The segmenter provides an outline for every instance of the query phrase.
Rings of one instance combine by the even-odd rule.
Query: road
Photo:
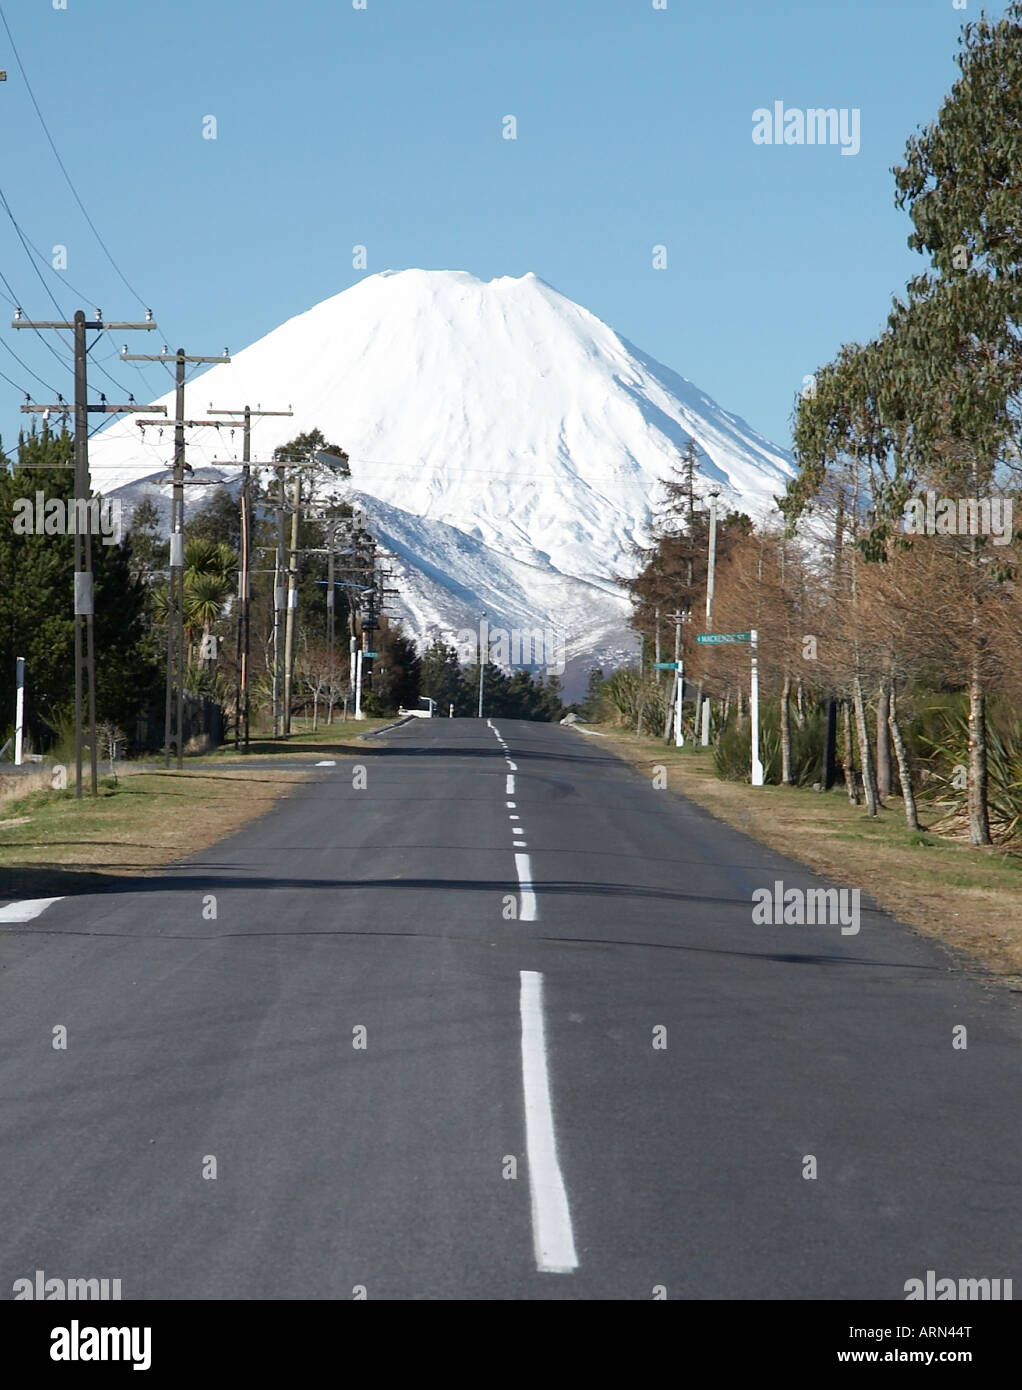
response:
[[[259,820],[192,859],[115,892],[57,900],[31,920],[0,923],[0,1230],[0,1298],[25,1276],[120,1278],[123,1298],[520,1299],[755,1299],[901,1299],[911,1277],[1016,1277],[1022,1236],[1018,1191],[1020,1019],[1016,996],[956,968],[946,951],[864,904],[858,934],[832,926],[754,925],[750,902],[758,887],[820,887],[819,880],[616,760],[601,740],[559,727],[496,719],[413,721],[366,748],[365,779],[340,759]],[[966,1025],[968,1048],[952,1047],[955,1026]]]

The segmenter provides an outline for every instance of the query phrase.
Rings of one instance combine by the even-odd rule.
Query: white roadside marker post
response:
[[[676,677],[676,699],[674,711],[674,724],[675,746],[680,747],[684,745],[684,738],[682,728],[682,712],[684,693],[684,666],[683,659],[679,659]]]
[[[355,720],[362,720],[364,716],[362,710],[363,668],[363,651],[359,648],[356,652],[356,671],[354,716]]]
[[[706,697],[703,701],[702,708],[701,741],[701,746],[708,747],[710,740],[710,698]]]
[[[752,630],[750,635],[751,647],[750,723],[751,727],[751,782],[753,786],[764,786],[764,769],[759,754],[759,694],[758,671],[758,631]]]
[[[25,659],[19,656],[16,660],[16,705],[14,766],[21,766],[23,762],[23,734]]]

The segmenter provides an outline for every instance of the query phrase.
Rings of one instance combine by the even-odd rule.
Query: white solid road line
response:
[[[336,766],[336,761],[332,760],[324,760],[316,763],[315,766],[320,767],[332,767]]]
[[[570,1273],[578,1266],[567,1196],[557,1156],[548,1071],[542,1003],[543,974],[533,971],[520,971],[520,1006],[522,1033],[522,1061],[526,1127],[526,1138],[531,1200],[535,1258],[539,1272]]]
[[[514,772],[518,770],[516,765],[508,758],[507,763],[509,768]]]
[[[30,921],[39,915],[54,903],[61,901],[63,897],[52,897],[17,901],[0,908],[0,923],[21,923]]]
[[[520,886],[520,921],[535,921],[538,917],[536,897],[533,888],[530,860],[528,854],[515,854],[515,864]]]
[[[515,794],[515,778],[511,775],[507,775],[506,782],[506,795],[511,795]]]

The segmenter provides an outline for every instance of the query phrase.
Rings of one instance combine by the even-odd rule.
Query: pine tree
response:
[[[130,541],[132,574],[147,586],[153,584],[161,572],[166,570],[169,557],[169,541],[162,539],[159,512],[151,495],[147,493],[133,510],[130,523]]]

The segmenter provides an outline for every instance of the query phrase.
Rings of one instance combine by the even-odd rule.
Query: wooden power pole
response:
[[[170,767],[170,748],[176,745],[176,765],[179,771],[183,767],[185,669],[184,650],[184,473],[191,470],[185,459],[185,429],[218,425],[213,419],[189,420],[184,417],[186,363],[227,363],[231,360],[226,350],[219,356],[187,355],[182,347],[171,357],[164,348],[162,354],[149,356],[121,353],[123,361],[175,361],[175,426],[170,546],[170,569],[165,700],[164,767]],[[139,420],[140,427],[163,424],[158,420]]]
[[[91,486],[88,459],[88,414],[93,413],[115,414],[148,411],[165,411],[165,407],[135,404],[133,397],[124,405],[108,404],[103,396],[99,404],[87,403],[87,330],[149,331],[157,327],[149,311],[145,322],[106,322],[98,309],[93,320],[86,320],[84,310],[77,310],[72,321],[36,321],[24,319],[19,308],[11,327],[73,331],[74,337],[74,620],[76,798],[82,797],[83,731],[83,698],[87,702],[89,735],[91,796],[98,793],[95,685],[94,603],[93,591]],[[54,404],[21,406],[22,413],[69,413],[66,401]]]
[[[243,449],[242,484],[240,500],[241,546],[238,601],[239,607],[237,638],[237,685],[235,735],[234,744],[237,749],[243,733],[244,746],[248,750],[250,738],[250,709],[248,684],[250,645],[250,589],[251,521],[252,517],[250,487],[251,459],[251,421],[253,416],[293,416],[293,411],[254,409],[247,405],[240,409],[214,409],[211,405],[207,413],[214,417],[243,417]],[[214,464],[221,464],[226,461],[214,460]]]

